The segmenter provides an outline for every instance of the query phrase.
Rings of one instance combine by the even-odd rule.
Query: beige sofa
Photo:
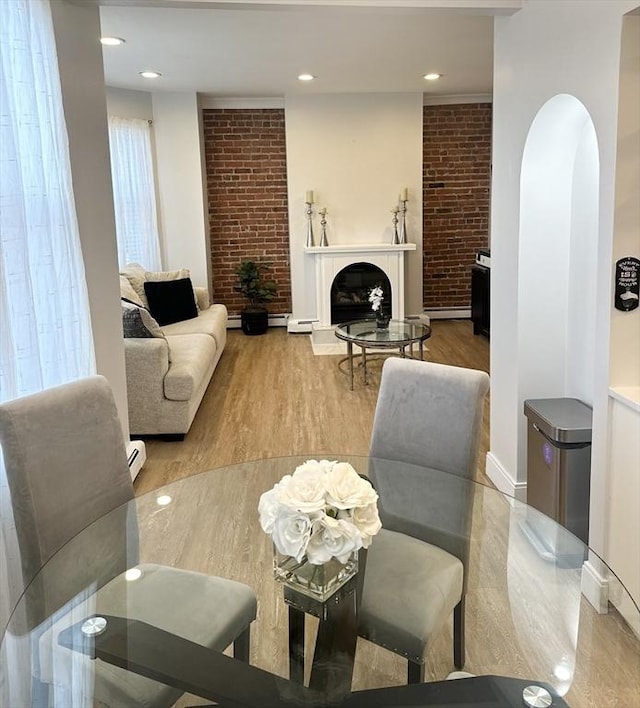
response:
[[[190,427],[226,344],[227,310],[223,304],[210,304],[206,288],[195,287],[193,292],[197,298],[198,312],[196,317],[162,326],[156,334],[143,337],[125,337],[124,341],[130,434],[134,436],[159,435],[166,439],[182,439]],[[131,292],[122,276],[128,279],[130,284],[138,286],[136,293],[140,295],[140,265],[134,276],[130,277],[131,270],[129,266],[121,272],[121,296],[130,300]]]

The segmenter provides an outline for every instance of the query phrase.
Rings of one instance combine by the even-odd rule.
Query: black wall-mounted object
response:
[[[639,281],[640,267],[640,259],[631,256],[617,260],[615,272],[615,289],[614,304],[616,309],[623,311],[631,311],[637,308],[640,302],[640,285]]]

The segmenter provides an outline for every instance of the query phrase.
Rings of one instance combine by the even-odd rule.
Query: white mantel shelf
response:
[[[378,252],[401,251],[412,251],[416,250],[416,244],[411,243],[397,244],[392,244],[376,243],[374,244],[356,244],[304,247],[304,252],[314,254],[332,253],[339,254],[367,252],[365,253]]]

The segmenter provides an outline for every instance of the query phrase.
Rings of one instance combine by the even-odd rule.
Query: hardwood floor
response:
[[[141,494],[180,478],[213,468],[254,459],[292,455],[367,455],[380,375],[381,359],[371,361],[369,383],[366,387],[357,376],[353,391],[349,390],[347,376],[337,369],[341,356],[313,356],[309,335],[291,335],[283,328],[271,328],[264,336],[245,336],[240,330],[230,330],[226,348],[185,441],[169,443],[153,440],[146,441],[147,462],[135,482],[136,494]],[[426,342],[425,360],[489,371],[489,344],[486,338],[473,335],[470,321],[434,321],[432,337]],[[487,400],[480,454],[479,475],[483,475],[485,454],[488,447],[488,427],[489,413]]]

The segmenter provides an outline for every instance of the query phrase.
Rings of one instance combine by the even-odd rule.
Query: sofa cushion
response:
[[[144,290],[145,275],[146,271],[144,267],[136,263],[128,263],[120,270],[120,275],[126,277],[136,294],[138,299],[143,306],[147,307],[148,304]],[[127,299],[135,299],[130,297]]]
[[[210,305],[210,299],[208,289],[204,287],[200,286],[194,286],[198,309],[203,310],[207,309]]]
[[[228,320],[227,308],[221,304],[215,304],[205,309],[201,310],[196,318],[177,322],[169,325],[163,326],[163,330],[166,336],[193,334],[197,333],[202,334],[206,334],[214,338],[218,348],[224,347],[226,342],[226,328]]]
[[[190,278],[181,278],[183,279],[160,281],[146,281],[144,286],[151,313],[161,326],[197,317],[198,312],[194,300],[192,283]]]
[[[123,334],[125,338],[141,338],[158,337],[163,338],[164,334],[158,323],[152,316],[146,308],[136,306],[133,302],[129,302],[121,299],[122,309]]]
[[[120,274],[119,278],[120,282],[120,293],[121,297],[139,306],[144,306],[139,296],[133,288],[130,282],[126,276]]]
[[[171,280],[175,280],[187,278],[190,278],[191,274],[189,269],[181,268],[181,269],[170,271],[158,271],[154,272],[148,271],[145,272],[145,281],[157,282]],[[198,298],[195,286],[193,286],[193,298],[197,308],[199,309]]]
[[[204,378],[209,376],[212,369],[217,346],[213,337],[203,334],[190,334],[167,337],[170,353],[171,365],[164,378],[164,394],[167,399],[178,401],[188,401],[192,396]]]

